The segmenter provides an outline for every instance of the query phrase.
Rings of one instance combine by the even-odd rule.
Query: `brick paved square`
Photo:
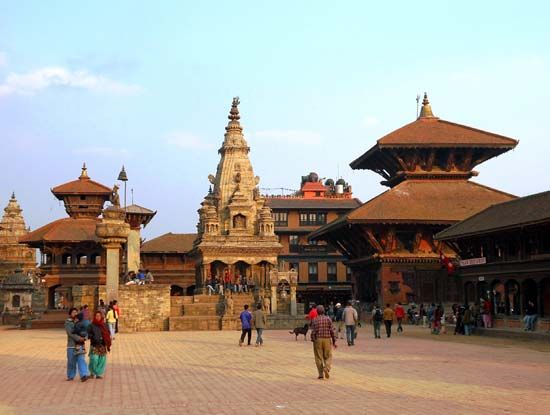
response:
[[[342,342],[334,357],[334,366],[330,380],[317,381],[311,342],[297,340],[285,331],[266,331],[264,348],[238,347],[238,332],[167,332],[126,334],[117,336],[109,361],[105,379],[85,382],[65,382],[65,336],[62,330],[0,330],[0,414],[265,414],[531,414],[550,414],[550,355],[547,348],[534,350],[516,342],[497,342],[474,339],[432,338],[420,329],[406,329],[406,334],[376,341],[364,328],[359,331],[357,346],[349,347]]]

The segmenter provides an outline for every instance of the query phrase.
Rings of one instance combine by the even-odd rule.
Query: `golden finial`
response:
[[[240,103],[239,97],[234,97],[232,102],[232,106],[228,118],[233,121],[238,121],[240,118],[238,107]]]
[[[87,173],[87,169],[86,164],[84,161],[82,168],[82,171],[80,176],[79,179],[88,179],[89,177]]]
[[[425,91],[424,96],[422,103],[422,107],[418,118],[435,118],[435,117],[432,111],[427,95]]]

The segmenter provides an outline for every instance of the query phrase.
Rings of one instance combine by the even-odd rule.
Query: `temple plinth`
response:
[[[96,235],[100,238],[100,242],[106,250],[106,291],[107,301],[117,300],[118,296],[119,277],[120,265],[120,252],[121,246],[125,243],[130,232],[130,225],[125,222],[125,210],[117,207],[111,207],[104,210],[102,220],[96,225]]]

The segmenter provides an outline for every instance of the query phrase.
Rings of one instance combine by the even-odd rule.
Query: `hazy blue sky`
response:
[[[32,229],[66,215],[48,189],[78,177],[83,160],[88,164],[90,177],[111,187],[124,163],[137,203],[159,212],[144,233],[148,238],[167,232],[195,232],[196,211],[208,188],[207,174],[214,173],[232,96],[240,95],[242,120],[251,149],[251,160],[263,188],[298,188],[301,175],[314,170],[322,177],[336,177],[338,172],[353,185],[355,195],[365,201],[384,190],[376,173],[350,170],[348,163],[372,146],[377,138],[415,119],[416,94],[428,91],[434,113],[441,118],[520,139],[517,149],[480,166],[477,181],[521,196],[549,189],[550,38],[548,2],[488,1],[399,1],[387,2],[349,1],[231,1],[222,2],[52,1],[0,2],[0,205],[4,207],[14,189]]]

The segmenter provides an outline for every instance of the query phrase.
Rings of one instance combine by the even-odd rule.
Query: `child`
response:
[[[87,326],[84,320],[84,316],[82,312],[77,314],[77,321],[74,326],[73,330],[73,334],[75,334],[85,339],[81,342],[75,342],[75,346],[74,355],[82,355],[86,353],[85,346],[85,341],[87,338]]]

